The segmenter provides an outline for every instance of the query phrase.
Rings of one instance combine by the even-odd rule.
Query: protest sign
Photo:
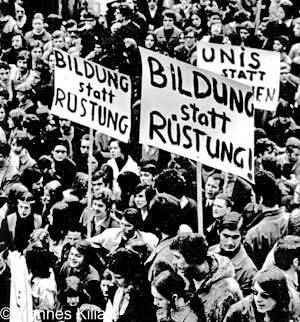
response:
[[[245,85],[179,61],[142,48],[140,48],[143,69],[142,80],[142,88],[140,132],[140,143],[160,148],[222,170],[233,173],[253,182],[254,132],[254,110],[251,87]]]
[[[197,63],[198,67],[232,79],[252,87],[253,92],[254,106],[257,109],[261,109],[273,111],[276,110],[279,94],[280,72],[280,53],[271,51],[261,50],[253,48],[210,43],[207,43],[199,41],[197,47]]]
[[[55,57],[56,61],[55,72],[55,89],[51,112],[53,114],[96,130],[125,142],[129,140],[131,117],[131,86],[130,77],[128,76],[75,56],[70,55],[62,51],[55,50]]]

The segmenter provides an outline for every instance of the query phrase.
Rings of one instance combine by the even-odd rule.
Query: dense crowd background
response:
[[[11,254],[16,250],[26,257],[35,321],[184,322],[252,321],[267,322],[300,321],[300,303],[298,279],[300,268],[300,3],[296,0],[263,0],[259,8],[255,0],[136,0],[113,1],[51,0],[1,0],[0,5],[0,268],[0,307],[10,307]],[[193,161],[138,142],[141,83],[141,66],[138,45],[191,64],[197,65],[196,41],[252,47],[280,52],[280,96],[276,112],[255,110],[255,185],[232,174],[203,165],[199,183],[196,178],[196,166]],[[93,131],[93,156],[88,158],[91,137],[87,128],[53,116],[50,112],[54,87],[55,47],[129,75],[133,83],[132,106],[132,130],[129,144]],[[203,199],[204,235],[198,233],[197,197]],[[92,166],[92,196],[88,196],[88,159]],[[202,185],[203,195],[197,196],[197,187]],[[91,209],[87,204],[88,197],[92,198]]]

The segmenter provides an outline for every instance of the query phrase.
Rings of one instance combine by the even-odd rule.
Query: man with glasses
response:
[[[197,48],[196,44],[195,29],[192,27],[188,27],[183,31],[184,37],[184,44],[177,46],[174,50],[175,54],[175,58],[182,61],[187,63],[191,63],[191,58],[192,54],[196,52]]]

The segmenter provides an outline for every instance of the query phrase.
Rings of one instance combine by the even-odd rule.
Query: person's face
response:
[[[296,37],[300,37],[300,24],[295,24],[295,26],[293,28],[294,36]]]
[[[226,228],[220,232],[220,248],[225,251],[228,252],[234,252],[241,243],[241,235],[239,230],[232,231]]]
[[[105,203],[102,200],[98,199],[100,200],[94,199],[92,203],[92,210],[94,214],[94,215],[98,217],[98,219],[103,219],[105,218],[107,214],[106,209],[107,211]]]
[[[120,228],[123,234],[126,238],[129,238],[133,236],[135,229],[133,225],[134,224],[129,223],[125,218],[122,218],[120,221]]]
[[[149,9],[152,10],[156,8],[157,4],[157,0],[147,0],[148,6]]]
[[[281,52],[283,49],[283,47],[279,40],[274,40],[273,46],[273,50],[277,52]]]
[[[10,76],[10,69],[8,69],[0,68],[0,81],[5,84],[8,84]]]
[[[42,53],[43,55],[42,48],[40,47],[34,47],[31,51],[31,55],[33,60],[36,60],[38,58],[42,58]]]
[[[44,28],[44,24],[42,20],[40,19],[34,19],[32,24],[33,28],[34,31],[39,33],[43,31]]]
[[[27,60],[19,59],[17,62],[17,67],[21,70],[19,71],[23,72],[27,71],[28,67],[28,63]]]
[[[105,299],[106,298],[109,296],[109,291],[112,287],[113,286],[113,282],[111,280],[103,279],[102,279],[100,283],[100,288],[102,293]]]
[[[185,44],[185,42],[184,33],[182,32],[179,36],[179,43],[180,45]]]
[[[21,201],[19,199],[18,204],[18,214],[19,214],[21,218],[26,218],[29,214],[30,216],[31,210],[31,204],[29,202]]]
[[[64,42],[64,38],[63,37],[59,37],[54,39],[53,40],[53,47],[59,49],[63,49],[65,44]]]
[[[185,36],[185,43],[186,47],[190,48],[194,46],[195,44],[195,37],[194,32],[190,32],[186,35]]]
[[[294,164],[295,163],[299,160],[300,160],[300,149],[296,148],[291,148],[291,149],[288,153],[288,158],[290,162]]]
[[[103,181],[103,178],[99,178],[98,180],[94,181],[92,181],[92,184],[93,194],[96,198],[97,197],[101,194],[102,191],[105,187],[105,185]]]
[[[22,39],[20,35],[16,35],[18,36],[14,36],[12,39],[12,48],[16,50],[20,49],[22,46]]]
[[[172,262],[177,272],[183,275],[187,270],[190,266],[186,261],[182,254],[178,251],[176,250],[172,250],[173,257]]]
[[[125,288],[129,285],[128,284],[126,280],[121,274],[116,274],[118,273],[111,272],[111,273],[113,280],[114,284],[121,288]]]
[[[148,172],[141,171],[140,174],[140,179],[141,183],[144,183],[148,185],[153,185],[154,181],[154,178],[152,174]]]
[[[214,199],[216,195],[220,192],[220,186],[219,188],[220,183],[219,180],[217,180],[211,177],[209,177],[205,185],[205,195],[206,199]]]
[[[79,296],[67,296],[67,304],[72,307],[74,307],[78,306],[79,302],[80,301]]]
[[[160,294],[154,286],[152,286],[151,289],[151,293],[153,297],[153,302],[155,306],[161,309],[168,310],[170,306],[170,301],[169,301],[164,297]]]
[[[13,139],[11,143],[11,148],[14,153],[18,155],[20,155],[23,149],[23,147],[22,146],[18,144],[16,139]]]
[[[18,8],[15,10],[16,16],[17,19],[21,19],[25,14],[25,10],[22,8]]]
[[[67,235],[66,236],[66,242],[70,244],[72,247],[76,242],[81,240],[81,233],[76,231],[68,231]]]
[[[165,17],[163,19],[163,26],[165,30],[173,29],[174,27],[174,22],[173,18]]]
[[[286,15],[284,9],[281,7],[279,7],[278,10],[278,16],[279,20],[284,20]]]
[[[32,82],[32,86],[34,86],[34,87],[38,85],[41,81],[41,77],[39,72],[34,72],[33,75]]]
[[[95,44],[94,50],[97,55],[102,53],[103,51],[102,46],[99,44]]]
[[[119,146],[119,143],[116,141],[112,141],[109,146],[110,154],[111,154],[111,158],[115,159],[121,157],[122,155],[121,150]]]
[[[66,132],[70,130],[71,125],[71,121],[66,119],[60,119],[59,122],[60,128],[64,131]]]
[[[61,145],[56,145],[54,148],[53,153],[52,151],[53,159],[56,161],[60,162],[64,160],[67,156],[67,148],[65,146]]]
[[[116,9],[114,13],[115,18],[117,22],[123,22],[124,20],[124,18],[122,14],[121,14],[119,9]]]
[[[0,121],[3,121],[5,119],[6,115],[5,109],[2,107],[0,107]]]
[[[145,193],[145,189],[143,190],[137,194],[135,195],[134,200],[135,203],[137,208],[140,209],[142,209],[147,206],[147,202]]]
[[[43,177],[41,177],[38,181],[33,183],[32,186],[32,191],[34,195],[40,195],[42,191],[43,185]]]
[[[248,30],[244,29],[241,29],[239,33],[240,34],[240,38],[243,40],[247,39],[249,37],[249,33]]]
[[[288,72],[286,71],[282,72],[280,72],[280,82],[282,83],[286,83],[288,78]]]
[[[24,92],[17,91],[16,93],[16,97],[19,103],[20,102],[24,102],[26,97],[26,94],[25,96]]]
[[[222,24],[220,23],[214,23],[211,27],[211,33],[213,36],[217,36],[221,35],[222,31]]]
[[[91,161],[92,173],[94,173],[97,169],[99,165],[98,161],[97,160],[94,156],[92,156]]]
[[[220,199],[216,198],[213,203],[212,211],[213,213],[213,217],[216,218],[222,217],[230,211],[230,208],[227,207],[226,200],[222,199]]]
[[[193,27],[198,28],[201,26],[201,19],[197,14],[193,14],[191,17],[191,19]]]
[[[153,35],[148,35],[145,40],[145,47],[149,49],[153,48],[154,44],[154,39]]]
[[[50,55],[48,60],[49,68],[53,71],[55,68],[56,63],[55,58],[55,56],[54,55]]]
[[[89,149],[90,141],[88,140],[83,140],[81,141],[80,150],[81,154],[86,155],[88,155],[89,151]]]
[[[264,314],[273,310],[277,303],[270,295],[261,288],[257,282],[255,282],[252,290],[254,295],[254,299],[258,312]]]
[[[72,247],[69,253],[68,258],[68,263],[71,268],[78,268],[82,265],[84,258],[84,256],[78,252],[78,250],[74,247]]]

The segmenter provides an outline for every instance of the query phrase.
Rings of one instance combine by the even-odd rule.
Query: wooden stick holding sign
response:
[[[197,163],[197,167],[196,171],[197,175],[197,212],[198,228],[198,232],[203,235],[204,231],[203,224],[203,204],[202,193],[203,195],[202,188],[202,164],[198,162]]]
[[[93,134],[93,130],[94,129],[90,128],[89,135],[89,146],[88,165],[88,184],[87,201],[88,211],[91,215],[92,211],[92,165],[93,149],[94,139]],[[88,222],[87,232],[87,236],[88,238],[91,237],[91,229],[92,217],[90,217],[90,219]]]

